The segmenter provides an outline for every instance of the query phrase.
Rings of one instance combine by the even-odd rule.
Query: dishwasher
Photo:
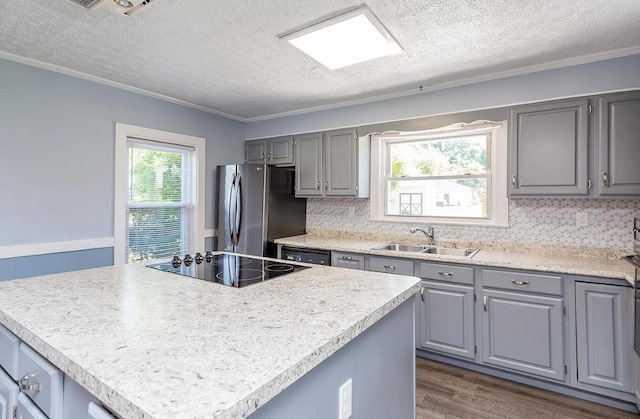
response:
[[[281,258],[290,261],[330,266],[331,264],[331,252],[328,250],[323,250],[300,248],[283,246],[281,252]]]

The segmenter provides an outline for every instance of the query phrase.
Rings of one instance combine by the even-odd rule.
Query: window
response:
[[[203,197],[204,139],[120,124],[116,126],[116,176],[115,239],[114,260],[117,264],[169,257],[175,254],[193,253],[203,247],[204,224]]]
[[[482,122],[470,124],[459,124],[431,131],[374,135],[372,139],[372,219],[389,221],[416,222],[425,221],[438,223],[507,226],[506,170],[506,136],[503,124]]]

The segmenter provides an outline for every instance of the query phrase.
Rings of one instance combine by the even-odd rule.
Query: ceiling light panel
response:
[[[369,9],[362,8],[287,35],[282,38],[328,68],[333,70],[385,56],[402,52],[402,48]]]

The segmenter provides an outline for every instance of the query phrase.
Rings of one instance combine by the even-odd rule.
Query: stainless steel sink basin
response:
[[[465,249],[449,248],[434,247],[426,249],[421,253],[438,254],[436,255],[450,256],[471,257],[477,253],[480,249]]]
[[[447,248],[427,245],[423,246],[419,245],[408,245],[393,243],[391,244],[387,244],[373,248],[375,250],[382,250],[396,252],[408,252],[423,253],[446,256],[450,256],[465,257],[469,258],[475,255],[480,249],[469,249]]]
[[[376,250],[384,250],[402,252],[422,252],[426,249],[430,248],[430,246],[409,245],[397,244],[388,244],[380,246],[373,248]]]

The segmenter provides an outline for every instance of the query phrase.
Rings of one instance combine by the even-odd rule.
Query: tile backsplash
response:
[[[486,241],[528,243],[620,249],[632,249],[632,226],[634,216],[640,216],[640,200],[636,199],[523,198],[509,200],[509,228],[439,225],[434,225],[436,238],[476,241]],[[378,234],[394,236],[405,235],[409,236],[408,230],[420,223],[402,223],[373,221],[369,220],[370,208],[369,199],[342,199],[316,198],[308,199],[307,214],[307,230],[312,231],[329,231]],[[576,212],[585,212],[589,214],[589,226],[581,227],[576,225]],[[356,210],[353,217],[348,216],[350,206]]]

